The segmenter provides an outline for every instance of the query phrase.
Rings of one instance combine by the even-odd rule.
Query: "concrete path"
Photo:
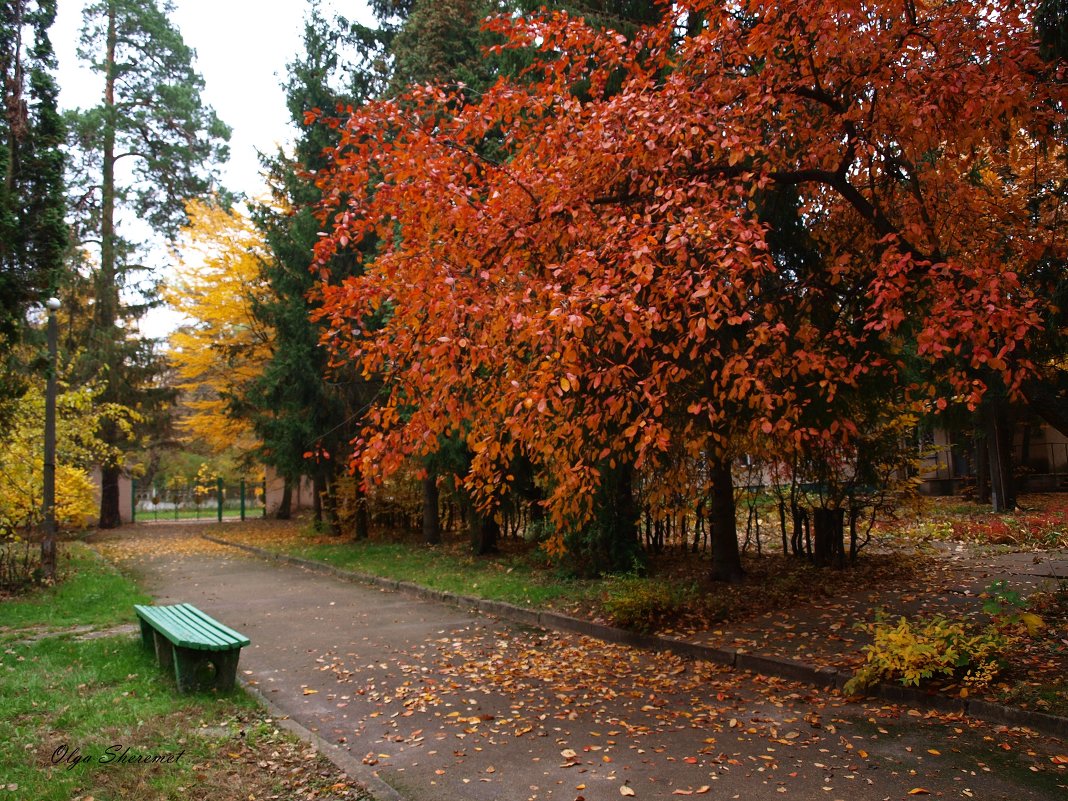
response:
[[[884,705],[858,706],[805,686],[557,633],[523,628],[452,608],[246,556],[237,550],[217,546],[209,553],[161,547],[129,562],[160,603],[190,602],[249,636],[253,644],[243,651],[238,673],[287,716],[345,751],[409,801],[481,801],[663,799],[690,794],[713,799],[817,799],[867,801],[916,798],[919,789],[944,798],[1047,800],[1068,798],[1068,769],[1050,758],[1068,753],[1068,745],[1046,737]],[[163,546],[168,537],[190,536],[188,528],[143,527],[123,536],[150,537]],[[383,799],[398,796],[373,781],[369,789]]]

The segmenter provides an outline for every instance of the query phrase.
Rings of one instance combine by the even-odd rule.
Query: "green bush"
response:
[[[897,681],[904,685],[918,686],[920,682],[937,676],[958,677],[965,685],[975,688],[987,686],[998,673],[1002,664],[1017,643],[1017,639],[1011,634],[992,626],[981,629],[970,628],[960,621],[953,621],[941,615],[911,620],[901,616],[896,623],[880,614],[874,623],[860,626],[873,635],[873,642],[865,647],[867,662],[844,687],[846,694],[862,691],[882,680]]]
[[[610,580],[603,602],[603,607],[611,622],[617,626],[642,633],[653,632],[675,621],[694,604],[696,589],[691,586],[674,586],[655,579],[630,576]]]

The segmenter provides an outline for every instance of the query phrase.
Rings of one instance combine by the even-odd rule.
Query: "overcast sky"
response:
[[[233,130],[230,142],[231,158],[222,170],[222,182],[228,189],[256,197],[264,191],[264,183],[259,174],[257,151],[274,152],[279,144],[293,140],[281,84],[288,63],[302,48],[303,21],[307,7],[307,0],[176,0],[172,20],[196,54],[195,68],[205,79],[204,99]],[[99,102],[103,91],[101,77],[81,67],[76,54],[85,0],[59,0],[57,20],[50,32],[59,63],[60,103],[62,108],[89,107]],[[320,0],[324,14],[336,13],[371,25],[373,18],[362,0]],[[162,336],[178,323],[174,315],[155,313],[140,326],[148,336]]]
[[[204,98],[233,130],[230,163],[223,172],[223,182],[229,189],[256,195],[262,188],[256,150],[270,152],[292,136],[280,83],[287,65],[302,48],[303,21],[307,7],[307,0],[176,0],[172,19],[188,44],[196,51],[195,67],[205,78]],[[58,58],[62,108],[85,107],[98,103],[103,91],[101,77],[81,68],[75,54],[82,25],[83,0],[60,0],[58,17],[50,33]],[[320,0],[324,13],[334,12],[371,24],[372,17],[362,0]]]

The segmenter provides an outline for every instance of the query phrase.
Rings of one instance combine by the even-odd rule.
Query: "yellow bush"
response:
[[[98,407],[95,403],[95,389],[84,387],[65,391],[57,398],[56,520],[62,527],[79,528],[88,525],[95,516],[95,488],[88,471],[91,464],[101,462],[114,456],[97,435],[102,419],[107,418],[122,424],[135,418],[133,413],[113,406]],[[0,535],[13,536],[14,532],[38,525],[42,516],[44,447],[43,443],[44,397],[39,387],[32,387],[16,402],[8,430],[0,433],[0,447],[5,455],[0,467]]]
[[[940,675],[949,677],[958,676],[966,684],[973,687],[984,687],[997,675],[1004,660],[1017,643],[1016,638],[991,626],[978,630],[971,629],[960,621],[952,621],[943,616],[937,615],[912,621],[900,616],[896,624],[879,615],[875,623],[862,626],[873,635],[873,642],[865,647],[867,662],[844,687],[847,694],[861,691],[881,680],[899,681],[904,685],[918,686],[921,681]]]

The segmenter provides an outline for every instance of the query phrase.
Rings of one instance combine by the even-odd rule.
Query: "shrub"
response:
[[[643,633],[650,633],[674,621],[687,611],[694,603],[695,589],[691,586],[679,586],[652,579],[631,576],[610,580],[603,604],[604,609],[613,625]]]
[[[872,634],[873,642],[865,647],[867,662],[844,687],[846,693],[862,691],[882,680],[897,681],[906,686],[918,686],[920,682],[937,676],[958,677],[968,686],[978,688],[988,685],[998,673],[1004,660],[1017,644],[1017,639],[1011,634],[991,625],[981,629],[970,628],[961,621],[952,621],[940,615],[910,620],[901,616],[896,624],[880,613],[874,623],[860,625]]]
[[[22,591],[37,583],[41,573],[39,557],[39,545],[13,535],[8,539],[0,538],[0,592],[12,593]]]
[[[1045,626],[1043,619],[1029,610],[1031,605],[1030,601],[1023,599],[1016,591],[1009,589],[1005,580],[997,580],[991,584],[983,595],[986,599],[982,609],[991,616],[994,626],[999,630],[1014,633],[1026,633],[1031,636],[1038,634]]]

